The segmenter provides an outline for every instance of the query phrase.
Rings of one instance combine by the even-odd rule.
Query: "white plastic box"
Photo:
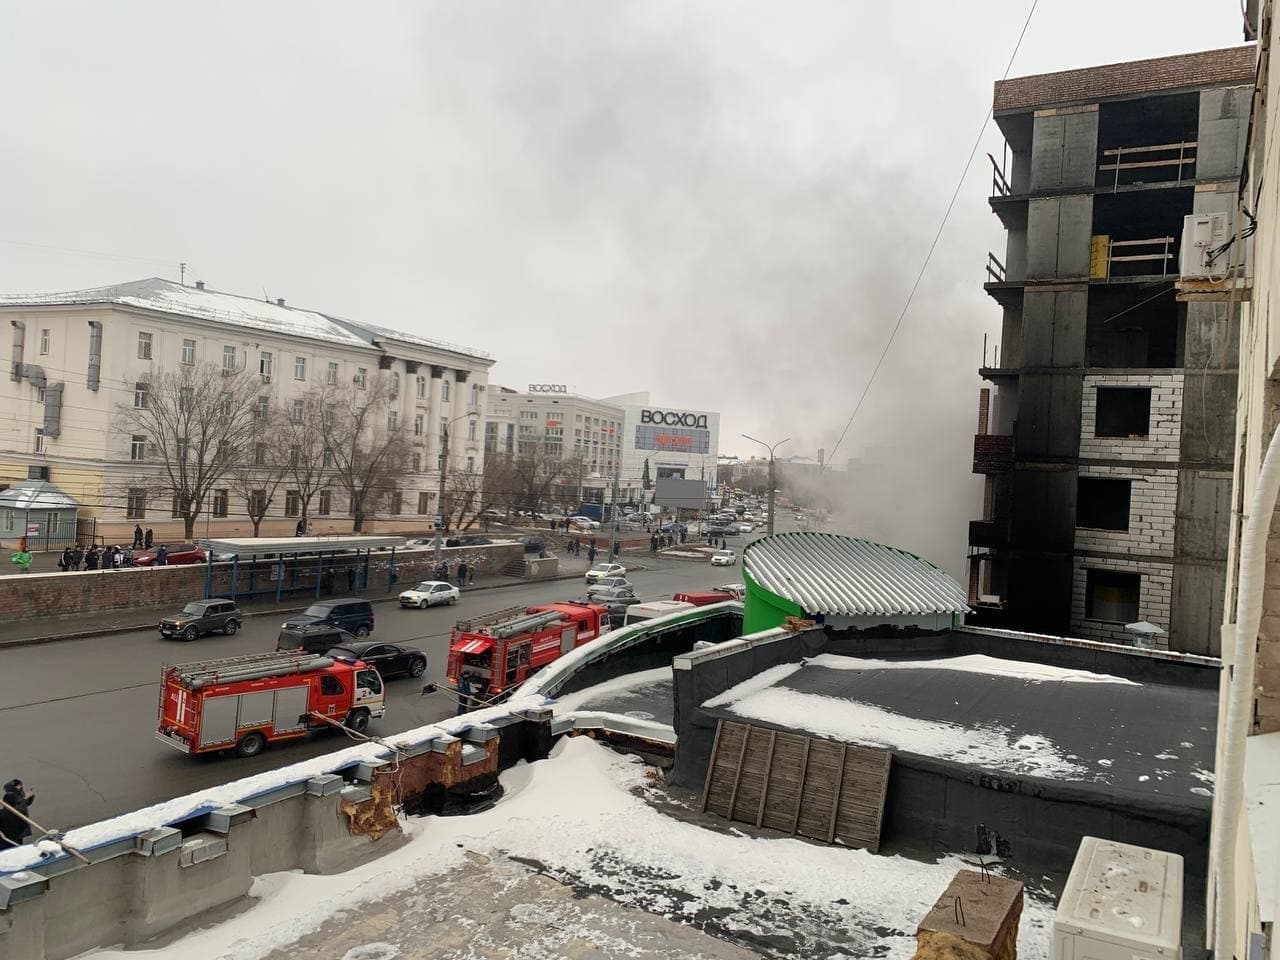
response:
[[[1183,895],[1183,858],[1179,855],[1088,836],[1082,840],[1054,919],[1052,960],[1182,960],[1181,938]]]

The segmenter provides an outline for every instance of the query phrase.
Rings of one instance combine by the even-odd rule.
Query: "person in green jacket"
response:
[[[32,554],[24,548],[19,548],[19,550],[11,555],[11,562],[18,568],[19,572],[25,573],[28,572],[32,563]]]

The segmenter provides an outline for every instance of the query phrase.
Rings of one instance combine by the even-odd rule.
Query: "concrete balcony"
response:
[[[969,526],[968,543],[971,548],[998,548],[1007,546],[1009,539],[1009,524],[1007,519],[981,520],[970,521]]]
[[[985,434],[977,434],[974,443],[974,455],[972,472],[979,474],[1001,474],[1010,472],[1013,466],[1014,440],[1013,435]]]

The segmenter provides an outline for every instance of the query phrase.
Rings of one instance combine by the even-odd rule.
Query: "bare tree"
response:
[[[324,423],[326,393],[321,389],[312,389],[302,397],[292,401],[280,422],[280,442],[288,454],[287,476],[299,494],[302,522],[309,523],[311,503],[318,491],[328,484],[331,467]]]
[[[207,364],[182,365],[177,371],[159,370],[128,386],[133,388],[133,402],[117,407],[117,418],[121,433],[131,438],[131,458],[152,466],[146,471],[149,480],[173,498],[175,515],[183,518],[185,539],[190,540],[211,490],[223,480],[254,429],[259,387],[258,379],[243,372],[228,372],[216,365]]]
[[[398,479],[408,472],[410,449],[403,426],[389,422],[389,385],[382,375],[363,386],[331,387],[323,391],[321,425],[322,436],[333,460],[332,474],[348,495],[354,532],[362,531],[366,520],[396,488]]]
[[[245,507],[245,512],[253,524],[254,537],[260,536],[260,525],[270,510],[284,481],[290,472],[290,453],[285,441],[284,416],[277,408],[269,407],[261,410],[255,420],[254,430],[237,457],[228,474]]]
[[[511,472],[510,483],[512,500],[519,508],[531,511],[540,511],[544,504],[554,499],[552,495],[555,487],[572,474],[573,461],[562,459],[558,449],[540,440],[521,442],[519,452],[510,459],[509,468]]]

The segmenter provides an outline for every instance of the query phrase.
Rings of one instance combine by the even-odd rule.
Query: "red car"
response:
[[[206,554],[204,550],[191,543],[172,543],[163,545],[166,550],[166,565],[180,565],[206,562]],[[133,565],[143,567],[155,565],[159,545],[151,549],[134,555]]]

